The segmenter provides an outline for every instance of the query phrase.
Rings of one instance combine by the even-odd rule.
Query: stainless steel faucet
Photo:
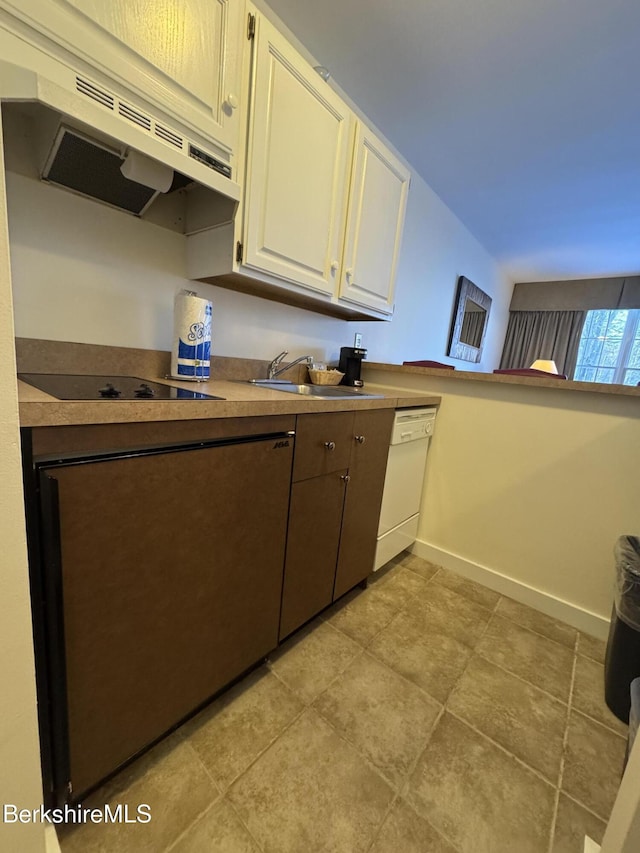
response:
[[[309,355],[302,356],[287,364],[281,367],[280,366],[283,359],[288,355],[288,351],[283,351],[274,358],[269,365],[267,371],[267,377],[269,380],[274,379],[290,368],[304,361],[310,366],[313,362],[313,357]]]

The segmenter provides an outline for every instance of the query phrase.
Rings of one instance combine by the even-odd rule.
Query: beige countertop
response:
[[[439,395],[392,392],[368,384],[365,392],[382,394],[382,398],[340,399],[315,399],[253,385],[242,381],[214,380],[197,384],[197,391],[225,398],[224,400],[126,400],[66,401],[55,398],[23,382],[18,380],[19,409],[21,426],[26,427],[184,420],[342,411],[385,408],[398,408],[427,405],[437,405],[441,399]],[[136,374],[142,378],[194,390],[194,383],[174,381],[140,372]]]
[[[383,371],[396,374],[414,375],[444,379],[450,379],[454,381],[468,380],[506,385],[521,385],[540,388],[616,395],[640,397],[640,387],[590,382],[575,381],[556,378],[551,374],[547,377],[498,374],[473,371],[455,370],[388,363],[380,363],[365,361],[363,365],[363,375],[366,382],[367,370]]]
[[[169,352],[78,343],[16,338],[17,373],[71,373],[119,376],[134,376],[224,398],[220,400],[116,400],[70,401],[59,400],[18,379],[18,396],[21,427],[26,427],[176,421],[277,415],[436,405],[440,403],[441,395],[383,388],[367,383],[366,392],[383,395],[379,398],[363,397],[359,399],[314,399],[250,384],[246,379],[266,376],[267,361],[229,357],[212,357],[212,380],[198,383],[166,379],[170,364]],[[291,369],[284,377],[298,383],[306,378],[306,366]]]

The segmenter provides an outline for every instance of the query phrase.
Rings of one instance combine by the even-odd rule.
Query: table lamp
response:
[[[553,374],[558,374],[558,370],[554,360],[550,360],[536,359],[530,366],[531,369],[541,370],[542,371]]]

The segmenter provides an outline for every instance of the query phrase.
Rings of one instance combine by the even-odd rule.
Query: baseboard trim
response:
[[[417,540],[411,549],[412,553],[479,583],[529,606],[533,607],[550,616],[565,622],[585,633],[603,640],[607,639],[609,628],[609,620],[604,617],[530,586],[520,581],[421,540]]]

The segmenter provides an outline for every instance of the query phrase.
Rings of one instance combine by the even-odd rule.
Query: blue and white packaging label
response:
[[[205,380],[210,379],[210,366],[212,331],[212,303],[189,291],[181,291],[176,295],[174,307],[174,337],[172,355],[171,375],[176,379]]]

